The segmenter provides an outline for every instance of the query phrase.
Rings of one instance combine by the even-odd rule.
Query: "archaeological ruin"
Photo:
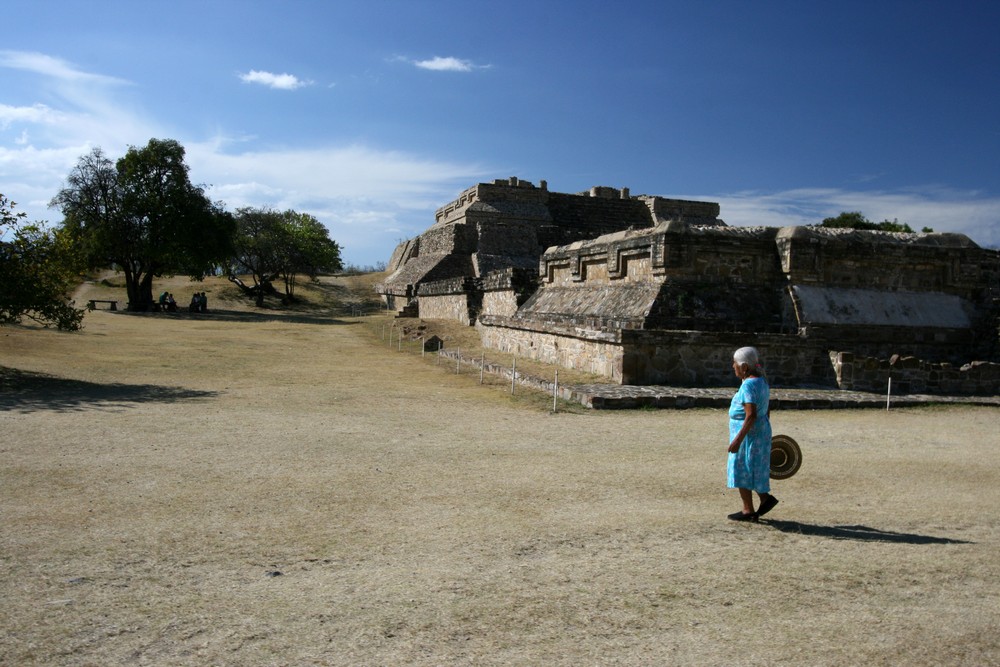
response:
[[[601,375],[613,383],[688,386],[732,385],[731,354],[738,346],[753,345],[760,349],[772,384],[779,387],[819,387],[885,392],[890,375],[895,392],[982,395],[1000,394],[1000,251],[981,248],[965,235],[942,233],[895,233],[818,227],[736,227],[719,220],[719,204],[630,194],[627,188],[596,187],[579,194],[550,192],[545,185],[514,178],[476,185],[436,212],[436,222],[418,237],[401,243],[390,258],[388,278],[377,287],[387,307],[402,316],[454,320],[477,327],[485,347]]]

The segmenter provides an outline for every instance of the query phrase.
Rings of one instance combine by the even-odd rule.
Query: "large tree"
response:
[[[78,278],[79,258],[66,234],[49,230],[38,224],[25,224],[24,213],[13,213],[15,204],[0,193],[0,240],[0,257],[0,323],[19,323],[24,316],[48,326],[52,324],[63,330],[77,330],[82,327],[83,310],[75,307],[69,293]]]
[[[80,245],[89,264],[94,267],[116,267],[124,273],[130,310],[144,310],[153,302],[153,278],[180,273],[199,279],[230,255],[234,226],[232,216],[206,197],[202,188],[190,183],[184,148],[175,140],[151,139],[144,148],[130,147],[125,156],[113,164],[99,147],[81,158],[66,180],[67,184],[50,203],[63,211],[65,228]]]
[[[254,296],[258,307],[263,306],[265,293],[277,293],[272,282],[281,277],[284,282],[286,299],[293,299],[296,276],[302,273],[314,279],[319,273],[335,271],[341,267],[340,246],[329,237],[328,231],[314,216],[289,210],[282,212],[269,208],[243,207],[235,212],[236,230],[233,255],[229,268],[230,280],[240,285],[248,295]],[[237,274],[251,276],[253,286],[245,285],[237,278]]]

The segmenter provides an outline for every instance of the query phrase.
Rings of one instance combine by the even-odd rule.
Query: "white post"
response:
[[[555,373],[555,378],[553,388],[553,413],[557,412],[557,403],[558,381],[558,371],[556,368]]]
[[[482,351],[481,362],[480,384],[483,384],[484,380],[485,358],[485,351]]]
[[[887,398],[886,405],[886,409],[888,412],[890,408],[891,388],[891,374],[888,378]]]
[[[425,338],[423,335],[421,338],[421,356],[424,357],[425,355]]]
[[[512,374],[511,391],[512,396],[515,392],[516,370],[516,356],[514,356],[512,364]]]

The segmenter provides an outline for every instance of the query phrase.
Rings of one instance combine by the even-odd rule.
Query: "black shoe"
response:
[[[736,521],[757,521],[757,513],[750,513],[748,514],[740,511],[735,513],[728,515],[728,519]]]
[[[779,501],[772,495],[768,495],[767,499],[762,502],[759,507],[757,513],[758,516],[762,516],[770,511],[777,505]]]

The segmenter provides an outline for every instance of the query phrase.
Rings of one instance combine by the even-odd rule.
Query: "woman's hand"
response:
[[[737,453],[740,447],[742,441],[746,435],[751,429],[756,419],[757,413],[755,404],[751,403],[744,403],[745,417],[743,425],[730,445],[728,449],[728,453]]]

